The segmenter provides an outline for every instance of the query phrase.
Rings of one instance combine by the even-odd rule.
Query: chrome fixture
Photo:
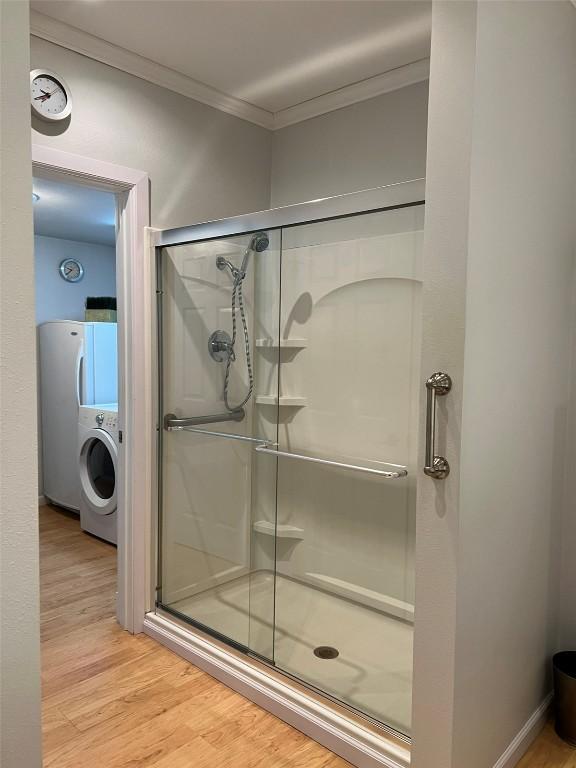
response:
[[[234,217],[195,224],[151,233],[152,241],[157,248],[250,233],[256,230],[270,229],[334,219],[353,214],[362,214],[395,209],[401,207],[423,204],[425,199],[425,179],[419,179],[350,193],[253,213],[243,214]]]
[[[217,362],[223,362],[229,358],[235,360],[234,348],[231,337],[226,331],[220,330],[216,330],[210,335],[208,343],[208,348],[210,356]]]
[[[168,431],[174,431],[206,424],[235,421],[236,422],[242,421],[245,417],[245,413],[243,409],[238,409],[233,411],[225,413],[202,416],[180,418],[172,413],[166,414],[164,418],[164,429]]]
[[[435,434],[436,412],[436,400],[437,396],[444,396],[449,393],[452,387],[452,382],[451,378],[448,374],[441,372],[436,372],[430,376],[426,382],[427,396],[426,430],[425,465],[423,470],[426,475],[435,479],[444,479],[448,476],[450,469],[448,460],[443,456],[435,455]]]
[[[265,447],[273,447],[277,446],[277,443],[270,442],[268,439],[223,432],[219,432],[193,427],[188,427],[174,427],[166,428],[170,431],[185,431],[208,436],[257,444],[257,445]]]
[[[248,247],[245,252],[242,264],[240,270],[227,259],[223,256],[218,256],[216,260],[217,268],[221,270],[228,268],[234,277],[240,272],[245,276],[249,255],[252,251],[260,253],[267,249],[269,245],[269,238],[267,232],[258,232],[253,235],[251,239]]]
[[[232,324],[232,338],[223,330],[218,330],[211,334],[209,341],[209,351],[212,358],[218,362],[226,362],[223,397],[226,408],[231,412],[242,408],[249,400],[253,392],[254,384],[249,335],[243,300],[243,284],[251,252],[261,253],[269,247],[269,238],[267,232],[261,231],[253,234],[245,251],[242,262],[239,268],[223,256],[217,256],[216,265],[219,270],[229,269],[233,279],[231,304]],[[229,400],[229,380],[231,365],[235,360],[235,346],[237,333],[236,302],[239,308],[243,330],[247,369],[249,380],[248,392],[239,404],[232,406]]]
[[[336,648],[329,646],[317,646],[313,651],[314,655],[318,658],[328,660],[336,658],[339,656],[339,652]]]
[[[387,464],[391,469],[387,470],[361,466],[325,459],[287,452],[282,451],[270,448],[266,445],[260,445],[255,448],[256,453],[261,453],[283,458],[287,458],[316,463],[328,466],[380,476],[389,479],[396,479],[407,476],[408,472],[406,466],[391,464]]]

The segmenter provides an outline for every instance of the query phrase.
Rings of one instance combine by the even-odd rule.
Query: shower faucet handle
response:
[[[208,343],[208,350],[212,358],[217,362],[223,362],[229,359],[234,362],[235,358],[235,353],[231,338],[227,332],[222,330],[216,330],[210,335]]]

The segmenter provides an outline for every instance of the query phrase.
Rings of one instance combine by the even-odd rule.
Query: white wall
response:
[[[35,262],[36,308],[36,320],[37,324],[56,319],[83,320],[86,296],[116,296],[115,257],[115,248],[108,246],[42,236],[34,236]],[[59,265],[64,258],[76,258],[84,265],[84,277],[77,283],[69,283],[63,280],[59,272]]]
[[[468,768],[453,763],[454,692],[457,568],[461,427],[465,326],[465,307],[470,179],[470,155],[473,130],[476,20],[475,2],[434,1],[432,16],[432,35],[426,185],[426,202],[423,275],[423,309],[420,430],[419,435],[419,468],[424,466],[425,407],[424,382],[435,371],[447,371],[454,381],[450,393],[439,401],[437,412],[437,453],[446,456],[450,463],[450,475],[439,482],[418,473],[416,556],[416,599],[414,653],[413,726],[415,737],[412,752],[413,768]]]
[[[151,182],[151,224],[155,227],[174,227],[268,207],[271,136],[267,130],[40,39],[31,37],[31,67],[48,67],[60,74],[71,88],[74,107],[69,124],[53,127],[34,118],[32,142],[149,172]]]
[[[0,457],[1,480],[0,487],[0,622],[1,649],[0,662],[0,763],[3,768],[41,768],[38,560],[38,528],[36,474],[36,396],[34,294],[29,116],[28,3],[0,0],[0,125],[1,155],[0,203],[2,211],[0,235],[1,266],[0,295],[0,402],[1,406]]]
[[[576,12],[568,2],[434,3],[426,210],[423,374],[445,368],[454,378],[454,388],[439,410],[439,440],[452,465],[446,482],[419,482],[414,713],[414,768],[484,768],[514,764],[527,742],[510,745],[550,691],[550,657],[556,646],[558,563],[562,513],[572,519],[574,506],[562,497],[568,456],[566,439],[572,345],[570,340],[573,287],[576,110],[572,93],[576,76]],[[566,561],[573,570],[573,539],[565,544]],[[570,611],[574,603],[574,592],[564,595]]]
[[[428,82],[422,82],[276,131],[273,136],[271,197],[272,207],[424,177],[426,165],[426,147]]]
[[[453,765],[457,768],[485,768],[493,765],[551,689],[550,658],[556,644],[557,568],[566,449],[566,414],[569,399],[576,178],[576,9],[568,2],[477,3],[476,66],[470,197],[459,535]]]

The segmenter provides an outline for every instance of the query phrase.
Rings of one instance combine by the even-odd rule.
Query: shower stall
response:
[[[412,660],[418,411],[421,386],[420,355],[424,182],[416,181],[158,233],[157,240],[159,386],[157,614],[178,624],[182,633],[212,639],[218,647],[274,672],[330,707],[341,708],[375,728],[407,741],[411,732]],[[441,472],[432,454],[428,473]],[[436,389],[429,387],[432,420]]]

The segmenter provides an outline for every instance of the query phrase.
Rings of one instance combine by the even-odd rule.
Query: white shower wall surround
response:
[[[307,400],[304,407],[279,406],[279,441],[283,450],[306,452],[367,466],[377,465],[374,460],[408,466],[408,478],[387,484],[370,476],[318,468],[315,464],[281,461],[278,476],[278,524],[303,529],[302,540],[278,537],[275,547],[279,572],[410,618],[414,601],[414,487],[417,384],[415,373],[419,336],[422,229],[361,237],[370,226],[369,216],[338,222],[338,241],[333,242],[335,223],[294,228],[283,233],[281,342],[295,337],[307,345],[301,349],[289,347],[281,352],[280,397],[301,396]],[[270,561],[274,542],[263,536],[256,536],[254,557],[256,567]],[[423,209],[394,213],[395,227],[408,226],[423,227]],[[262,510],[263,519],[273,521],[276,509],[272,498]]]
[[[414,609],[415,478],[421,306],[423,205],[268,231],[269,249],[251,254],[244,287],[256,393],[247,405],[244,421],[207,425],[211,432],[258,438],[273,449],[380,470],[401,464],[409,474],[396,480],[316,463],[280,459],[255,451],[252,443],[187,431],[163,432],[162,605],[202,627],[262,656],[302,681],[403,732],[410,733],[412,630]],[[222,413],[224,365],[213,361],[208,352],[208,338],[216,328],[232,332],[230,273],[215,266],[219,255],[239,266],[250,237],[235,237],[168,247],[163,252],[162,348],[163,352],[163,411],[180,417]],[[243,338],[240,331],[231,378],[231,402],[239,402],[248,384]],[[337,658],[330,662],[313,654],[319,646],[335,647]]]

